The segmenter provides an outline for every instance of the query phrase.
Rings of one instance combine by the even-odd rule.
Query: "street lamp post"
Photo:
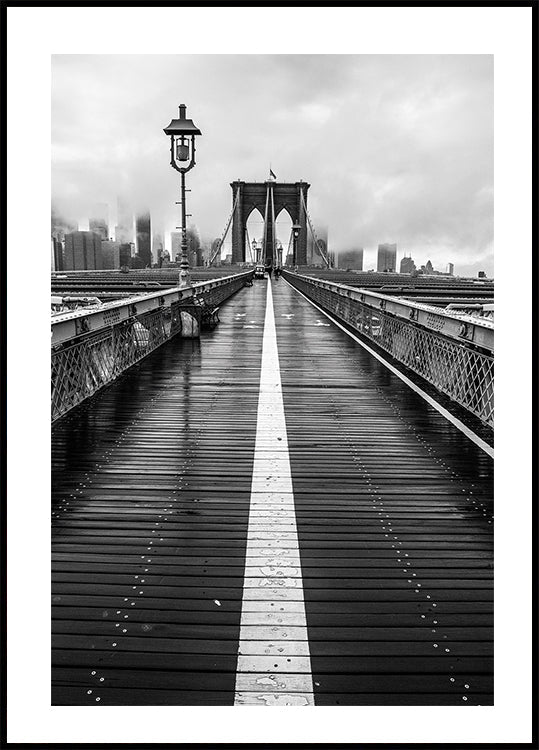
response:
[[[297,243],[299,235],[301,229],[301,225],[295,223],[292,225],[293,239],[293,262],[292,264],[294,268],[297,263]]]
[[[182,103],[179,107],[179,117],[172,120],[164,130],[165,134],[170,136],[171,166],[181,174],[181,196],[182,232],[179,286],[183,288],[191,286],[187,245],[187,240],[185,188],[185,174],[195,166],[195,135],[201,135],[201,131],[196,127],[191,119],[186,119],[186,105]]]

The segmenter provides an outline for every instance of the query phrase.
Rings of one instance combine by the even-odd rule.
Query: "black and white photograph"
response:
[[[39,347],[26,366],[44,383],[51,372],[50,417],[35,418],[39,471],[29,449],[23,470],[51,513],[30,556],[50,590],[50,604],[40,607],[41,667],[45,706],[56,724],[43,723],[44,741],[149,742],[467,742],[492,740],[497,710],[512,741],[528,738],[530,605],[531,501],[528,431],[531,359],[524,350],[527,325],[515,332],[508,313],[524,318],[531,299],[530,186],[521,181],[518,209],[498,223],[498,208],[511,205],[496,144],[507,141],[496,87],[507,54],[464,31],[460,21],[472,8],[293,8],[243,8],[161,8],[70,7],[49,52],[44,99],[51,108],[43,191],[26,172],[27,212],[50,218],[50,232],[32,233],[32,255],[40,269]],[[120,734],[121,716],[151,716],[182,724],[175,737],[165,724]],[[529,164],[530,121],[513,130],[514,167]],[[421,34],[413,20],[424,14],[423,46],[383,44],[383,13],[392,37]],[[530,54],[520,21],[531,16],[530,3],[512,9],[523,70]],[[318,45],[330,14],[340,15],[344,44]],[[377,30],[379,43],[351,45],[351,19]],[[502,6],[475,8],[469,26],[502,22]],[[29,492],[11,540],[35,524]],[[457,36],[437,45],[424,41],[446,21]],[[500,388],[494,386],[495,276],[499,366]],[[511,701],[520,703],[521,727],[506,728]],[[146,48],[135,41],[167,25],[174,27]],[[510,697],[507,668],[523,669]],[[50,363],[45,322],[50,272]],[[301,30],[295,22],[308,12],[315,15]],[[494,402],[497,406],[496,471],[494,457]],[[89,720],[86,707],[108,707]],[[70,36],[78,28],[84,40],[78,47]],[[101,45],[91,34],[102,25]]]

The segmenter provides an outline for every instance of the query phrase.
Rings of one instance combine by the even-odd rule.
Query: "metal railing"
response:
[[[295,287],[309,298],[347,324],[476,416],[487,425],[493,426],[494,414],[494,358],[493,354],[494,322],[453,311],[447,312],[439,308],[293,273],[285,270],[282,275]]]
[[[51,409],[53,422],[104,387],[176,334],[181,333],[186,320],[185,316],[196,311],[196,297],[201,298],[207,307],[215,308],[250,281],[254,271],[248,272],[194,285],[186,289],[173,288],[159,293],[146,294],[106,304],[92,310],[81,310],[53,316],[51,323],[52,344],[51,355]]]

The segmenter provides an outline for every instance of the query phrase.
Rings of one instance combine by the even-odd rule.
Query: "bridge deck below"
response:
[[[197,340],[171,340],[113,385],[60,421],[53,432],[53,704],[173,704],[230,705],[235,702],[240,625],[267,623],[271,594],[252,601],[246,620],[244,586],[255,451],[266,301],[266,282],[257,282],[222,305],[220,327]],[[492,461],[485,453],[281,279],[271,284],[301,569],[307,636],[296,652],[308,655],[315,705],[492,704]],[[273,630],[301,631],[301,614],[293,607],[273,623]],[[252,673],[271,672],[266,650],[252,645]],[[290,659],[288,690],[293,692],[295,663],[305,672],[303,657]]]

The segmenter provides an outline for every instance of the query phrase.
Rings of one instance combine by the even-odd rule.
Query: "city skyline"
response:
[[[492,171],[492,57],[487,55],[201,55],[153,56],[53,55],[53,198],[60,210],[76,216],[86,215],[93,204],[105,197],[110,206],[118,193],[127,193],[134,207],[147,204],[168,235],[179,223],[177,176],[168,167],[168,142],[162,131],[182,100],[202,133],[197,151],[197,168],[190,177],[189,210],[205,241],[219,237],[231,207],[230,182],[236,179],[264,181],[271,165],[279,181],[307,180],[311,183],[310,210],[315,225],[330,226],[332,250],[338,252],[360,244],[365,248],[365,266],[372,266],[369,253],[388,237],[440,268],[453,261],[457,273],[475,275],[480,268],[493,274],[492,211],[493,186]],[[273,82],[270,91],[259,89],[260,76]],[[84,144],[77,138],[84,120]],[[107,128],[101,125],[106,112]]]
[[[400,272],[410,272],[400,270],[402,266],[402,261],[408,259],[412,252],[410,249],[401,249],[398,243],[380,243],[374,247],[360,247],[362,259],[360,270],[377,270],[380,246],[391,245],[396,247],[396,256],[395,271]],[[162,230],[158,232],[152,232],[151,243],[152,262],[157,263],[159,256],[159,250],[166,251],[174,258],[174,242],[178,243],[181,232],[177,229],[166,232]],[[125,224],[117,223],[110,218],[109,238],[118,242],[125,242]],[[62,222],[69,223],[68,219],[59,216],[53,208],[51,222],[54,239],[63,238]],[[116,216],[118,223],[121,214],[129,214],[129,208],[119,196],[117,202],[118,208],[115,215],[113,205],[101,204],[106,208],[110,217]],[[433,266],[437,272],[446,273],[451,266],[451,274],[455,273],[455,263],[449,260],[441,260]],[[339,256],[346,256],[356,251],[359,247],[359,243],[354,247],[342,249],[335,254],[336,265],[343,267]],[[78,231],[89,231],[91,219],[87,218],[78,220]],[[309,257],[308,262],[318,262],[321,266],[323,262],[319,255],[312,259],[312,239],[309,235]],[[328,226],[322,226],[318,231],[318,237],[327,243],[328,235]],[[205,238],[202,242],[203,247],[209,252],[217,238]],[[414,257],[418,262],[416,267],[419,269],[429,261],[430,257],[421,258]],[[230,240],[225,244],[220,260],[225,261]],[[131,211],[132,234],[134,234],[135,216]],[[261,242],[262,231],[259,238],[255,232],[250,240],[256,239]],[[457,264],[456,269],[456,276],[463,276],[467,274],[460,273]],[[194,223],[188,226],[198,232],[198,226]],[[334,252],[330,244],[327,244],[329,251]],[[279,239],[283,246],[287,243]],[[113,233],[111,226],[116,226]],[[255,219],[254,224],[260,223]],[[484,270],[478,267],[477,271]]]

